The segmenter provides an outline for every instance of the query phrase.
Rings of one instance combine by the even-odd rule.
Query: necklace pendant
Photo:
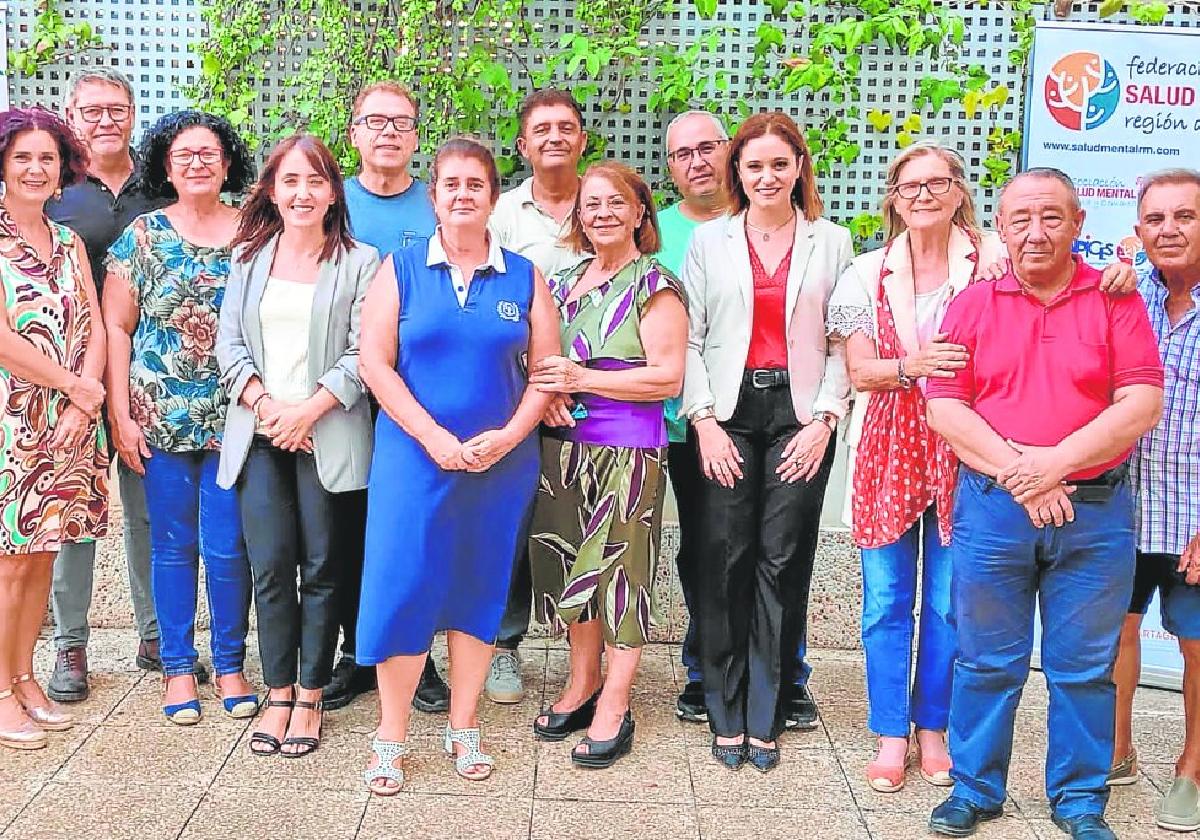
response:
[[[763,241],[765,242],[769,241],[770,237],[769,233],[764,232],[763,235]]]

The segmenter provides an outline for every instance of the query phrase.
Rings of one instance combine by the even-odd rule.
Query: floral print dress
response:
[[[589,394],[575,394],[577,425],[569,429],[544,429],[542,440],[542,467],[530,538],[530,559],[537,617],[559,633],[570,623],[600,619],[607,644],[636,648],[647,643],[651,621],[652,587],[660,542],[667,445],[662,402],[623,402]],[[641,316],[653,295],[665,291],[685,298],[679,281],[651,257],[641,257],[577,300],[567,302],[571,289],[584,274],[590,259],[551,278],[550,285],[560,313],[563,354],[584,366],[612,370],[646,365],[639,327]]]
[[[0,555],[25,554],[57,551],[63,543],[86,542],[104,536],[107,530],[107,476],[108,458],[103,426],[94,421],[83,445],[66,452],[50,448],[56,425],[69,401],[64,393],[29,381],[0,366],[0,499]],[[54,250],[48,265],[21,236],[7,211],[0,204],[0,279],[8,323],[13,331],[59,365],[77,374],[82,371],[85,353],[91,337],[91,306],[83,287],[75,234],[66,227],[48,221]]]
[[[109,274],[129,284],[139,309],[139,321],[132,338],[129,387],[131,416],[144,432],[149,446],[167,452],[183,452],[219,449],[228,399],[220,384],[215,348],[219,312],[230,270],[230,248],[195,246],[182,238],[161,209],[136,218],[110,248],[106,264]]]

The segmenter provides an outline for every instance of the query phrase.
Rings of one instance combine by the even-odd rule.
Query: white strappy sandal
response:
[[[379,761],[377,766],[364,770],[364,781],[368,789],[375,795],[385,797],[392,796],[400,792],[406,779],[403,769],[394,766],[394,761],[408,754],[405,742],[390,741],[374,738],[371,744],[371,749]],[[395,781],[397,786],[392,788],[379,783],[383,781]]]
[[[490,777],[495,764],[494,759],[480,750],[480,728],[454,729],[447,724],[444,739],[444,748],[449,757],[455,761],[456,771],[462,778],[472,781],[481,781]],[[455,743],[465,746],[466,750],[462,755],[456,755]],[[475,765],[484,766],[483,770],[470,770]]]

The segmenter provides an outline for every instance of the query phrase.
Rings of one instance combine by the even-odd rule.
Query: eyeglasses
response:
[[[221,162],[223,155],[222,149],[207,147],[199,149],[177,149],[170,152],[169,157],[172,163],[177,166],[183,168],[189,167],[197,157],[203,165],[208,166]]]
[[[113,122],[122,123],[129,119],[132,112],[132,107],[128,105],[89,105],[76,108],[83,121],[90,123],[101,123],[105,112]]]
[[[602,212],[605,208],[612,213],[623,213],[629,209],[630,204],[623,196],[617,195],[607,200],[594,199],[590,199],[583,204],[580,209],[580,215],[596,215]]]
[[[367,114],[354,120],[354,125],[365,125],[369,130],[380,132],[384,131],[389,123],[400,133],[407,133],[416,129],[417,121],[415,117],[404,115],[389,116],[380,114]]]
[[[681,147],[667,154],[668,160],[686,163],[690,163],[694,155],[697,154],[706,159],[712,155],[719,146],[727,142],[727,140],[706,141],[702,142],[693,147]]]
[[[918,182],[914,181],[899,183],[892,187],[892,191],[901,198],[907,200],[914,200],[918,198],[922,190],[926,188],[931,196],[937,196],[947,194],[954,182],[953,178],[940,177]]]

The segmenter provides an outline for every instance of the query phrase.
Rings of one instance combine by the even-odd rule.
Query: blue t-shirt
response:
[[[344,182],[352,235],[355,239],[375,247],[382,257],[434,234],[437,222],[426,184],[414,178],[407,190],[392,196],[380,196],[365,189],[356,176]]]
[[[692,233],[699,223],[683,215],[678,203],[658,213],[662,248],[656,256],[660,263],[677,277],[681,275],[684,261]],[[682,442],[686,440],[687,428],[687,419],[679,416],[681,397],[675,397],[664,401],[664,412],[670,442]]]

